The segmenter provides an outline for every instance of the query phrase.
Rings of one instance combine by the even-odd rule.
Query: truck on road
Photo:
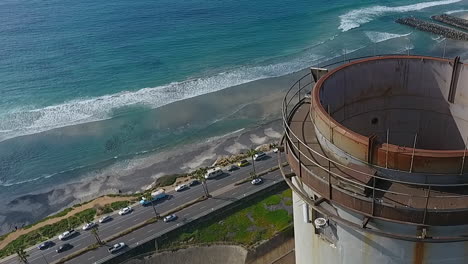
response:
[[[167,197],[167,194],[166,194],[164,189],[161,189],[157,191],[151,193],[151,197],[152,197],[150,200],[145,198],[146,197],[142,197],[141,201],[140,199],[140,204],[144,206],[151,204],[151,203],[156,201],[161,200]]]

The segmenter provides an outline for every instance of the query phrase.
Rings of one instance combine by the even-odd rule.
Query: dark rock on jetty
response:
[[[441,14],[443,15],[437,15],[430,17],[434,20],[450,25],[466,30],[468,30],[468,20],[452,16],[445,14]]]
[[[396,22],[402,24],[410,26],[418,29],[424,31],[430,32],[439,35],[441,35],[447,38],[458,40],[463,40],[468,41],[468,33],[448,27],[411,17],[406,18],[400,18],[396,20]]]

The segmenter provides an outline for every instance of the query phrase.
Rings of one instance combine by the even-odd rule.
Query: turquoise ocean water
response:
[[[382,53],[404,53],[408,48],[413,53],[441,55],[442,38],[393,23],[395,18],[410,15],[426,18],[439,12],[464,13],[468,7],[467,0],[416,1],[412,0],[332,0],[328,1],[308,0],[258,1],[246,0],[167,0],[113,1],[67,0],[32,1],[4,0],[0,2],[0,198],[10,198],[76,179],[91,171],[100,170],[118,161],[158,152],[187,142],[224,134],[258,122],[255,118],[221,121],[224,113],[214,113],[207,111],[197,119],[183,125],[167,125],[157,120],[171,120],[171,113],[161,113],[156,117],[149,111],[170,103],[220,90],[250,81],[284,75],[347,53],[361,54]]]

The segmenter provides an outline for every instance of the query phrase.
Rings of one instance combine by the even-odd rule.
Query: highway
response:
[[[247,183],[234,187],[234,183],[249,176],[252,169],[252,164],[232,172],[227,172],[223,175],[207,181],[208,188],[212,197],[204,201],[195,204],[176,213],[178,217],[175,221],[168,223],[161,221],[143,227],[93,251],[88,252],[69,261],[66,263],[99,263],[110,256],[107,250],[113,243],[123,242],[130,247],[137,245],[146,239],[165,233],[190,220],[209,213],[217,208],[233,201],[246,195],[267,187],[282,179],[279,170],[262,176],[264,182],[258,186]],[[79,234],[65,241],[59,241],[57,237],[52,240],[56,245],[46,250],[38,250],[36,247],[29,251],[29,263],[36,264],[53,263],[68,255],[97,242],[95,238],[89,231],[82,231],[81,227],[76,229]],[[112,214],[112,220],[98,225],[100,238],[104,240],[145,221],[155,216],[152,206],[143,207],[139,205],[133,207],[133,212],[127,215],[121,216],[116,213]],[[196,199],[204,194],[201,184],[179,192],[168,192],[169,198],[157,203],[155,207],[158,213],[162,214],[176,207]],[[272,153],[265,159],[255,162],[256,171],[259,172],[277,165],[276,154]],[[74,248],[61,253],[56,253],[55,249],[63,243],[70,243]],[[17,256],[0,261],[1,264],[15,264],[20,263]]]

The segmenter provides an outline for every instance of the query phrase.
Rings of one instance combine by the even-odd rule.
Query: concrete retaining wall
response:
[[[294,230],[291,226],[291,228],[277,235],[271,239],[262,243],[248,252],[245,262],[245,264],[269,264],[273,263],[282,257],[290,252],[294,249]]]
[[[240,246],[220,245],[213,245],[215,246],[197,247],[193,247],[170,252],[165,252],[153,255],[145,259],[137,260],[136,259],[126,262],[126,264],[158,264],[162,263],[181,264],[191,263],[192,264],[244,264],[247,254],[247,250]]]

